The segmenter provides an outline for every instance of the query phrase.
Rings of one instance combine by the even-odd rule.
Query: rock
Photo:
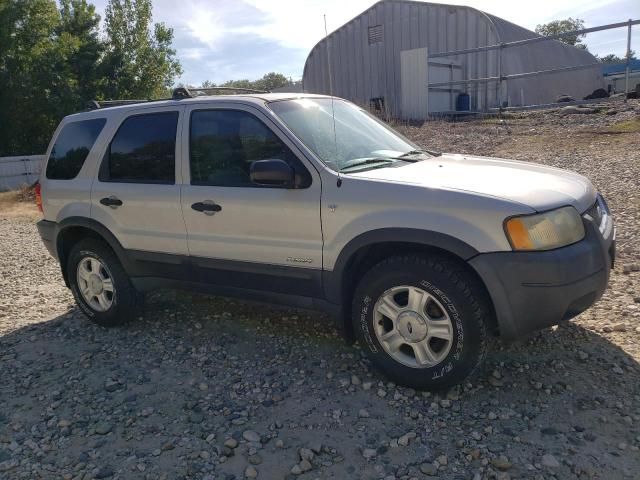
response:
[[[93,478],[98,479],[105,479],[113,476],[115,472],[114,471],[110,466],[102,466],[94,476]]]
[[[110,379],[105,382],[105,390],[108,392],[115,392],[119,387],[119,383]]]
[[[563,103],[575,101],[575,99],[571,96],[567,94],[560,94],[556,99],[556,103]]]
[[[408,446],[411,440],[416,438],[416,436],[417,436],[415,432],[408,432],[400,437],[399,439],[398,437],[398,444],[402,446]]]
[[[387,393],[384,389],[379,389],[378,388],[377,395],[382,398],[386,397]]]
[[[426,475],[431,476],[436,476],[438,472],[438,468],[434,465],[430,463],[424,463],[419,466],[421,472]]]
[[[492,386],[497,387],[501,387],[505,384],[502,381],[497,378],[493,377],[495,376],[490,376],[488,379],[488,381]]]
[[[282,448],[284,447],[284,443],[282,439],[277,439],[275,443],[275,446],[278,448]]]
[[[166,441],[161,447],[162,450],[165,451],[169,451],[174,449],[175,447],[173,441]]]
[[[366,448],[362,450],[362,456],[367,460],[369,460],[373,458],[377,455],[377,451],[374,449],[368,448]]]
[[[319,441],[312,441],[309,445],[310,449],[316,454],[320,454],[322,450],[322,443]]]
[[[314,453],[309,449],[305,448],[301,448],[299,451],[299,456],[301,460],[305,460],[312,461],[314,457]]]
[[[544,467],[551,468],[556,468],[560,467],[560,463],[559,462],[553,455],[550,454],[546,454],[542,456],[540,464],[541,463]]]
[[[499,457],[492,459],[491,462],[492,465],[499,470],[503,471],[507,471],[508,470],[512,467],[512,463],[504,456],[499,456]]]
[[[229,439],[225,440],[224,445],[225,446],[229,448],[234,449],[238,446],[238,442],[236,439],[232,438],[227,438]]]
[[[103,422],[99,422],[95,427],[95,432],[100,435],[105,435],[112,431],[112,427],[109,423]]]
[[[258,477],[258,472],[256,468],[252,466],[247,466],[244,473],[246,478],[253,479]]]
[[[351,384],[354,385],[360,385],[361,383],[361,381],[359,377],[355,375],[352,375],[351,378]]]
[[[248,431],[244,431],[242,435],[245,440],[249,442],[256,443],[260,442],[260,436],[257,432],[250,430],[246,430]]]
[[[358,417],[361,418],[369,418],[370,414],[369,413],[366,409],[360,409],[358,413]]]
[[[302,473],[302,469],[298,463],[291,468],[291,473],[295,475],[299,475]]]
[[[299,464],[302,471],[302,472],[306,472],[312,469],[313,468],[312,465],[309,460],[305,459],[303,459]]]
[[[448,457],[445,455],[441,455],[436,458],[437,463],[442,466],[446,466],[448,463]]]
[[[256,454],[255,454],[248,456],[248,461],[253,465],[258,465],[262,463],[262,459],[260,455]]]

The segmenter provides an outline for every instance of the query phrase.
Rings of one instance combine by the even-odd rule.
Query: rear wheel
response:
[[[108,327],[120,325],[135,317],[138,312],[138,295],[114,252],[102,241],[92,238],[83,240],[73,246],[68,257],[67,268],[67,274],[72,292],[77,303],[85,314],[93,321],[102,326]]]
[[[357,287],[353,302],[353,318],[356,335],[374,365],[397,383],[419,389],[442,389],[461,382],[474,371],[484,357],[487,347],[487,328],[490,312],[484,293],[478,282],[462,265],[445,257],[412,255],[387,258],[375,266],[364,275]]]

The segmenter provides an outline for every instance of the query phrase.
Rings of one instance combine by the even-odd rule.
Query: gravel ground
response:
[[[617,220],[619,257],[609,288],[601,302],[572,322],[509,345],[497,343],[481,371],[468,383],[443,395],[417,392],[391,384],[372,370],[358,348],[345,346],[333,322],[323,315],[174,292],[152,294],[142,319],[122,328],[107,330],[92,325],[78,312],[55,264],[41,244],[32,219],[0,218],[0,478],[240,479],[247,478],[421,479],[436,476],[449,479],[637,478],[640,467],[640,271],[640,133],[603,133],[621,123],[638,119],[640,104],[618,104],[591,115],[565,115],[555,112],[452,123],[437,122],[400,129],[426,147],[518,158],[574,169],[590,177],[606,196]]]

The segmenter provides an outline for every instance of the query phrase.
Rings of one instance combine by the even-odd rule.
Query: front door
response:
[[[230,104],[213,107],[209,105],[187,107],[183,129],[183,156],[186,160],[183,167],[182,207],[187,231],[189,253],[196,268],[196,279],[227,286],[313,296],[319,293],[322,264],[322,238],[320,214],[321,183],[318,173],[270,119],[255,108]],[[252,183],[249,176],[251,162],[265,159],[280,159],[288,163],[295,171],[300,184],[299,188],[277,188],[260,186]]]

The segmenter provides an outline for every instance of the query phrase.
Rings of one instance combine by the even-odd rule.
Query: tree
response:
[[[575,19],[570,17],[563,20],[555,20],[546,24],[536,25],[535,32],[544,36],[551,36],[573,31],[584,29],[584,20],[580,19]],[[559,41],[585,50],[587,46],[582,43],[582,39],[586,36],[584,34],[578,35],[573,35],[565,36],[558,39]]]
[[[285,86],[290,85],[292,82],[287,77],[280,73],[271,72],[264,75],[260,79],[253,81],[247,79],[235,80],[230,80],[218,85],[211,81],[205,80],[202,84],[201,88],[209,88],[218,86],[223,87],[227,87],[253,89],[269,91]]]
[[[40,154],[45,151],[54,130],[62,117],[82,109],[88,100],[111,98],[151,98],[166,95],[166,91],[181,70],[172,48],[173,32],[164,25],[151,23],[151,0],[112,0],[107,9],[106,39],[100,37],[100,17],[96,14],[95,7],[84,0],[0,0],[0,155]]]
[[[51,87],[52,74],[51,59],[56,47],[52,43],[58,21],[58,14],[54,0],[0,0],[0,156],[19,153],[23,154],[42,152],[48,141],[46,135],[51,133],[54,121],[51,117],[48,108],[49,100],[57,94]]]
[[[254,88],[270,91],[290,84],[289,79],[282,74],[274,72],[271,72],[266,74],[260,79],[254,82]]]
[[[105,13],[107,40],[106,38],[107,49],[101,70],[103,78],[103,97],[112,99],[155,98],[163,96],[167,88],[173,84],[175,77],[182,73],[181,65],[175,57],[175,51],[172,47],[173,31],[162,23],[152,24],[152,0],[110,0]]]
[[[626,54],[624,57],[620,57],[615,54],[609,54],[602,57],[597,57],[600,62],[605,64],[609,64],[626,63]],[[636,52],[633,50],[631,50],[629,60],[636,60]]]
[[[99,81],[98,71],[96,67],[102,55],[104,47],[99,37],[100,16],[96,14],[94,5],[88,4],[86,0],[60,0],[59,23],[55,31],[54,48],[50,59],[51,77],[51,88],[58,93],[50,102],[54,117],[59,118],[71,112],[83,108],[87,101],[98,97]]]

